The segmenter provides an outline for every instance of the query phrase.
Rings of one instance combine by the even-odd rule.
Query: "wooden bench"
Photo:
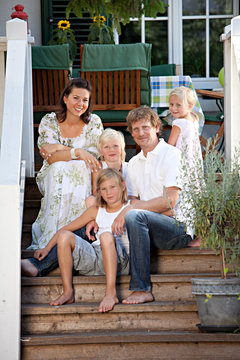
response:
[[[81,77],[86,79],[92,84],[92,93],[94,104],[94,110],[107,111],[128,111],[141,106],[141,70],[139,70],[93,71],[81,71]],[[103,121],[103,125],[106,127],[114,127],[125,126],[127,125],[126,121]],[[84,45],[80,45],[80,68],[81,70],[82,58],[84,49]]]
[[[33,83],[33,112],[50,112],[56,110],[60,95],[69,80],[69,70],[59,70],[33,69],[32,73]]]

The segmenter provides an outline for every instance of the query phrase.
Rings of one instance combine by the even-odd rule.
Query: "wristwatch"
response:
[[[79,157],[80,156],[76,156],[75,153],[75,148],[73,148],[70,150],[71,158],[72,159],[78,159]]]

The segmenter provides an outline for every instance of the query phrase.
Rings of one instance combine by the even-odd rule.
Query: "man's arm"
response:
[[[158,213],[165,213],[172,210],[175,206],[179,197],[180,193],[180,189],[176,187],[169,187],[164,190],[163,196],[157,197],[146,201],[142,200],[134,200],[130,205],[123,209],[119,215],[116,218],[113,223],[112,228],[113,233],[120,234],[124,233],[125,216],[129,210],[138,209],[146,210]]]

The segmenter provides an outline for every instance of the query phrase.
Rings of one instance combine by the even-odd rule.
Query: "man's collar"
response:
[[[158,143],[155,148],[151,151],[147,153],[147,154],[149,153],[154,155],[158,155],[159,151],[159,150],[161,146],[164,142],[164,139],[162,138],[160,138]],[[142,150],[141,151],[139,154],[139,159],[144,159],[145,161],[147,157],[145,157]]]

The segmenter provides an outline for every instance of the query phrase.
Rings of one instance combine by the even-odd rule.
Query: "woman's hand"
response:
[[[42,260],[48,255],[49,251],[45,248],[37,250],[34,253],[34,258],[35,258],[40,261]]]
[[[79,157],[79,159],[83,160],[85,163],[86,167],[92,171],[99,171],[100,168],[101,170],[101,165],[97,159],[91,154],[87,151],[83,149],[79,148],[76,148],[75,151],[75,155]]]
[[[42,159],[47,160],[49,156],[50,156],[54,153],[58,151],[71,149],[69,147],[61,144],[45,144],[41,147],[40,151],[40,155],[44,158]]]

